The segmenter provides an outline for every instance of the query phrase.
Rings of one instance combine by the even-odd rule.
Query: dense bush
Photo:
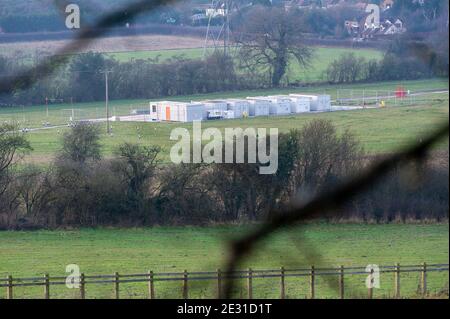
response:
[[[425,41],[419,41],[409,35],[401,35],[392,40],[387,48],[383,57],[380,61],[372,60],[368,60],[362,57],[358,58],[353,54],[342,55],[331,63],[328,67],[325,74],[329,83],[353,83],[359,81],[380,81],[403,80],[412,80],[437,76],[444,77],[448,77],[448,29],[446,32],[438,33]]]

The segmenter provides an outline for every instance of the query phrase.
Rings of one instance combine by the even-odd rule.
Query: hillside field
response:
[[[196,37],[168,36],[151,35],[146,35],[142,36],[103,38],[88,45],[80,52],[96,52],[103,53],[106,57],[113,58],[121,62],[125,62],[140,59],[156,59],[161,62],[164,62],[174,58],[191,59],[200,59],[213,52],[213,48],[204,49],[204,39]],[[331,62],[344,54],[354,53],[356,57],[363,57],[369,60],[380,60],[383,54],[380,50],[368,49],[333,47],[325,47],[317,46],[313,48],[314,52],[314,56],[308,69],[302,68],[295,59],[291,59],[287,77],[290,82],[312,83],[325,81],[324,73]],[[37,55],[41,55],[45,56],[62,48],[67,41],[42,41],[33,43],[32,47],[29,43],[10,43],[0,44],[0,55],[5,55],[11,58],[16,58],[23,62],[31,63],[35,61]],[[238,65],[238,61],[236,57],[236,65]]]
[[[330,119],[341,133],[347,129],[353,132],[369,153],[384,153],[392,151],[399,147],[405,146],[448,118],[448,94],[442,93],[423,97],[417,105],[403,106],[388,105],[386,109],[366,109],[309,114],[304,114],[274,117],[263,117],[243,119],[210,121],[202,123],[203,128],[216,127],[222,130],[227,127],[247,127],[278,128],[280,132],[286,132],[292,129],[300,128],[309,121],[316,118]],[[183,127],[191,129],[191,123],[149,123],[111,122],[113,135],[109,136],[105,133],[100,137],[105,157],[111,155],[116,147],[123,142],[130,142],[145,145],[159,145],[164,149],[160,161],[167,162],[170,148],[175,142],[169,140],[171,130],[176,127]],[[63,105],[50,105],[49,120],[53,125],[63,125],[57,128],[27,132],[33,150],[26,159],[40,163],[49,162],[61,145],[62,134],[68,129],[65,125],[68,121],[71,111],[62,111],[71,106]],[[23,127],[41,127],[46,120],[45,106],[31,106],[33,107],[0,109],[0,121],[16,120]],[[251,95],[270,94],[294,92],[324,92],[330,94],[335,98],[338,87],[334,86],[323,86],[303,89],[232,92],[173,98],[177,100],[196,100],[213,98],[236,97],[245,97]],[[145,108],[148,101],[111,101],[111,114],[123,115],[128,113],[135,108]],[[92,118],[104,116],[104,104],[99,102],[73,105],[77,112],[87,118]],[[448,82],[439,80],[403,82],[404,86],[413,91],[448,88]],[[394,89],[397,83],[379,83],[379,84],[346,86],[345,88],[376,90]],[[448,140],[441,143],[439,147],[443,149],[448,148]]]
[[[368,60],[378,60],[382,58],[382,52],[374,49],[359,49],[351,48],[329,47],[313,47],[314,53],[314,57],[309,68],[305,69],[301,68],[297,61],[291,58],[288,76],[290,82],[300,81],[303,83],[311,83],[325,80],[324,73],[331,62],[344,54],[354,53],[356,57],[363,57]],[[140,51],[107,53],[107,55],[123,62],[133,59],[153,59],[158,58],[161,62],[176,57],[181,57],[187,59],[201,59],[204,55],[204,48],[192,48],[190,49]],[[207,49],[205,53],[209,54],[213,52],[213,49]]]
[[[18,277],[41,276],[45,273],[55,276],[65,276],[65,266],[76,263],[85,274],[112,274],[116,271],[123,274],[144,273],[148,270],[159,272],[212,271],[223,266],[228,239],[238,237],[251,226],[218,226],[214,227],[159,227],[140,229],[93,229],[23,232],[0,231],[0,279],[9,274]],[[421,263],[448,263],[449,235],[448,224],[420,225],[416,224],[364,225],[314,223],[300,228],[292,229],[273,235],[262,246],[241,268],[250,266],[254,269],[277,269],[281,266],[293,268],[308,267],[312,264],[323,267],[381,265],[393,265],[398,262],[404,265],[417,265]],[[278,297],[278,279],[254,279],[254,297]],[[288,298],[304,298],[308,293],[308,279],[288,277],[286,281]],[[349,296],[366,296],[367,291],[364,285],[365,275],[346,276],[346,291]],[[179,298],[181,294],[181,282],[170,283],[161,282],[156,284],[156,293],[159,298],[168,297]],[[402,277],[402,292],[405,297],[415,297],[420,273],[404,273]],[[146,285],[142,283],[122,284],[122,298],[146,298]],[[428,286],[431,293],[437,293],[448,284],[448,272],[428,274]],[[90,286],[86,288],[88,298],[102,298],[113,297],[112,284]],[[192,297],[214,297],[215,281],[209,281],[199,286],[194,284],[190,289]],[[391,273],[381,275],[381,288],[375,290],[375,297],[393,295],[393,278]],[[317,278],[317,297],[336,297],[337,292],[326,284],[322,276]],[[42,297],[42,287],[32,288],[17,288],[15,292],[17,298]],[[78,297],[78,291],[59,286],[52,289],[52,297]],[[307,259],[304,254],[305,250],[316,257]],[[1,291],[0,298],[4,297]]]

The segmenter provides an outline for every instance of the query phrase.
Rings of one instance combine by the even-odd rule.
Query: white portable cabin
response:
[[[227,103],[226,101],[218,100],[209,100],[207,101],[201,101],[201,102],[204,106],[204,113],[203,117],[204,119],[213,118],[218,118],[223,117],[224,112],[227,111]]]
[[[322,112],[327,111],[331,111],[331,99],[330,95],[316,95],[296,94],[290,94],[291,97],[306,98],[310,99],[310,110],[313,111],[317,111]]]
[[[232,119],[236,118],[234,116],[234,111],[230,110],[226,110],[228,111],[224,111],[223,116],[224,119]]]
[[[156,116],[157,120],[164,121],[186,122],[190,122],[199,120],[203,120],[204,112],[204,105],[200,103],[190,102],[185,102],[161,101],[159,102],[151,102],[155,104],[150,105],[152,111],[156,109]]]
[[[280,99],[281,100],[286,100],[290,101],[291,113],[301,113],[310,112],[310,99],[306,97],[299,97],[287,95],[278,95],[274,96],[270,96],[272,97],[276,97]]]
[[[264,96],[260,96],[258,97],[253,97],[250,99],[255,100],[260,100],[265,101],[270,103],[269,106],[269,114],[272,115],[283,115],[290,114],[291,112],[291,102],[289,99],[277,97]]]
[[[262,100],[254,99],[248,96],[247,100],[249,103],[249,116],[268,116],[271,102]]]
[[[158,101],[153,101],[149,103],[150,115],[151,119],[154,121],[158,121],[161,119],[158,116],[158,103],[161,103]]]
[[[241,99],[228,99],[226,100],[227,104],[227,110],[231,110],[234,114],[234,118],[241,118],[249,115],[249,103],[247,100]]]

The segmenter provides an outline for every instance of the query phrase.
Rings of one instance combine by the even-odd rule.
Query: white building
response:
[[[205,101],[200,101],[200,103],[204,105],[204,114],[203,118],[205,119],[214,118],[220,118],[224,116],[224,112],[227,111],[227,102],[222,100],[209,100]]]
[[[247,100],[241,99],[228,99],[226,100],[227,104],[227,110],[231,110],[234,114],[234,118],[240,118],[245,117],[249,115],[249,103]]]
[[[260,100],[269,102],[269,114],[272,115],[283,115],[290,114],[291,112],[291,101],[288,99],[275,96],[269,97],[271,96],[260,96],[258,97],[252,97],[253,100]]]
[[[271,113],[269,111],[271,102],[262,100],[254,99],[251,98],[253,97],[248,97],[247,100],[249,103],[249,116],[267,116]]]
[[[298,97],[286,95],[277,95],[273,96],[269,96],[275,98],[284,103],[290,103],[290,113],[295,113],[293,114],[301,113],[310,112],[310,99],[306,97]]]
[[[291,112],[294,113],[303,113],[310,112],[311,110],[311,103],[309,98],[303,97],[296,97],[290,96],[292,102],[291,107]]]
[[[310,111],[315,111],[320,112],[331,111],[331,99],[330,95],[316,95],[296,94],[290,94],[291,97],[302,98],[306,98],[310,100]]]
[[[203,120],[204,112],[204,105],[200,103],[196,102],[185,102],[163,101],[157,102],[151,102],[150,105],[152,118],[155,118],[161,121],[189,122],[200,120]]]

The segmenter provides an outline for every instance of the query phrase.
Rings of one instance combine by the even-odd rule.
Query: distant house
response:
[[[385,0],[380,3],[380,9],[383,11],[389,10],[394,4],[394,0]]]
[[[393,24],[390,20],[385,20],[385,22],[381,24],[380,28],[379,35],[384,36],[394,35],[399,34],[406,32],[406,28],[405,28],[402,20],[398,19],[397,18]]]
[[[344,26],[350,36],[357,40],[362,40],[373,39],[381,37],[390,36],[400,34],[406,32],[406,27],[401,19],[396,19],[394,23],[391,20],[387,19],[380,23],[374,23],[368,24],[365,17],[360,22],[353,20],[349,20],[345,21]]]
[[[205,13],[206,15],[206,17],[210,18],[222,17],[227,15],[227,12],[228,10],[221,8],[208,8]]]
[[[358,21],[354,20],[346,20],[344,24],[347,31],[349,35],[353,37],[357,37],[361,32],[360,24]]]
[[[406,30],[406,28],[404,28],[403,23],[400,19],[398,19],[386,29],[385,33],[386,35],[404,33]]]

